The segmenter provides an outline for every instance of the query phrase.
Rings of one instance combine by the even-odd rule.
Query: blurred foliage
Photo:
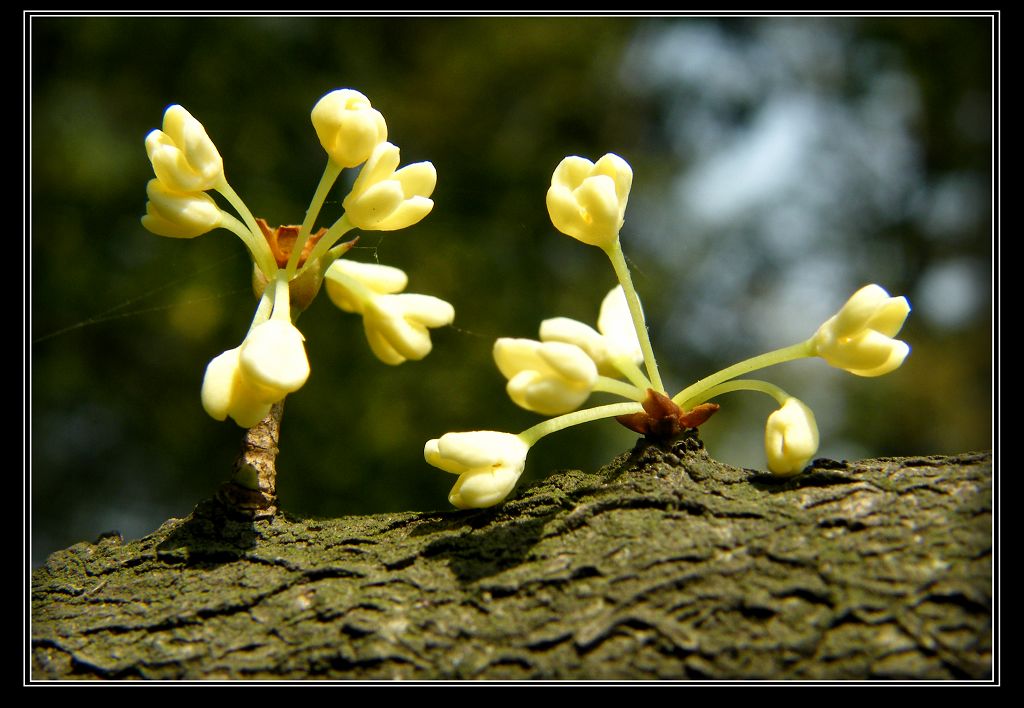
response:
[[[552,169],[564,155],[622,154],[637,174],[623,238],[671,388],[744,357],[807,335],[859,285],[873,280],[916,305],[905,332],[914,352],[900,372],[867,382],[807,361],[766,374],[815,407],[824,437],[822,453],[838,457],[950,452],[991,445],[991,39],[987,20],[950,18],[798,19],[462,18],[34,18],[31,25],[32,525],[35,557],[115,527],[134,537],[187,512],[228,475],[242,432],[203,414],[198,393],[206,362],[243,338],[254,308],[245,251],[225,230],[188,242],[157,238],[139,226],[151,170],[141,143],[169,103],[181,103],[203,123],[224,157],[228,179],[255,213],[273,223],[299,223],[325,162],[307,115],[317,98],[335,87],[357,88],[383,113],[405,163],[430,159],[440,175],[432,215],[411,230],[364,236],[352,257],[406,268],[411,290],[441,296],[456,305],[456,326],[436,333],[430,358],[392,369],[370,355],[358,320],[320,299],[301,318],[313,376],[287,403],[279,465],[282,506],[291,513],[324,515],[443,508],[453,479],[422,462],[422,442],[452,429],[522,430],[538,419],[509,402],[489,353],[496,336],[534,336],[541,319],[559,314],[591,322],[614,276],[599,252],[555,234],[543,200]],[[738,161],[723,180],[712,162],[758,134],[770,105],[812,105],[800,114],[820,138],[806,154],[817,174],[795,168],[768,181],[794,188],[697,220],[688,204],[731,203],[730,183],[765,167]],[[531,452],[526,479],[563,467],[595,468],[632,444],[634,435],[607,421],[548,438]],[[772,406],[751,396],[724,398],[722,412],[703,429],[713,455],[758,468],[764,419]],[[831,142],[876,127],[895,142]],[[703,198],[695,177],[716,173],[722,185]],[[343,194],[336,190],[321,221],[336,219]],[[790,230],[813,232],[813,240],[790,242]],[[825,114],[849,129],[834,130],[818,121]]]

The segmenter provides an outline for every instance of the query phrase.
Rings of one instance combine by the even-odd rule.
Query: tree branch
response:
[[[308,679],[870,679],[983,679],[992,677],[991,454],[877,459],[852,463],[817,460],[811,473],[784,480],[714,462],[691,435],[666,450],[643,442],[597,473],[559,472],[495,509],[463,512],[408,513],[323,519],[274,518],[239,521],[214,501],[201,503],[189,518],[169,521],[148,537],[128,544],[112,537],[58,551],[33,575],[32,670],[35,679]]]

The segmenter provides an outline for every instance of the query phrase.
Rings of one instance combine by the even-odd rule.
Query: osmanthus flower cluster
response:
[[[180,104],[165,110],[162,129],[149,132],[144,142],[156,176],[147,186],[148,201],[142,224],[153,233],[174,238],[192,238],[221,227],[235,233],[247,247],[254,263],[253,286],[259,302],[249,330],[241,344],[218,355],[208,365],[202,387],[202,405],[215,420],[230,418],[246,429],[259,423],[276,403],[305,384],[310,372],[303,336],[294,323],[327,280],[329,296],[341,309],[362,315],[371,349],[384,362],[393,365],[423,358],[432,349],[428,329],[452,323],[454,308],[435,297],[400,293],[406,287],[406,274],[396,268],[341,259],[356,241],[338,242],[352,229],[391,231],[414,225],[431,212],[436,175],[433,165],[427,161],[399,168],[399,148],[389,142],[386,121],[363,94],[351,89],[338,89],[322,97],[312,110],[311,121],[329,160],[301,224],[272,227],[254,216],[228,183],[221,156],[203,126]],[[327,228],[313,229],[325,201],[343,169],[362,167],[343,203],[344,213]],[[209,193],[217,192],[238,216],[221,208]]]
[[[764,441],[769,471],[783,477],[800,473],[818,450],[819,434],[811,408],[770,382],[742,377],[754,371],[783,362],[808,357],[820,357],[830,365],[860,376],[879,376],[897,369],[910,351],[907,344],[895,338],[911,309],[905,297],[892,297],[878,285],[863,286],[808,339],[734,364],[670,395],[661,380],[639,299],[633,286],[619,240],[632,180],[632,169],[622,158],[609,153],[595,163],[581,157],[567,156],[554,171],[546,202],[553,225],[562,233],[605,251],[620,283],[603,299],[596,330],[587,324],[563,317],[543,321],[538,340],[501,338],[493,348],[498,370],[507,378],[507,393],[519,407],[552,417],[518,434],[490,431],[454,432],[425,443],[426,462],[459,477],[448,498],[458,508],[481,508],[497,504],[510,493],[522,473],[529,448],[545,436],[574,425],[613,417],[630,429],[652,438],[668,439],[705,422],[720,406],[710,400],[734,391],[757,391],[771,396],[779,407],[768,416]],[[578,409],[597,390],[620,396],[625,402]]]

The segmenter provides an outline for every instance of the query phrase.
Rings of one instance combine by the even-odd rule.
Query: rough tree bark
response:
[[[818,460],[810,473],[786,481],[716,463],[691,436],[666,449],[642,442],[596,474],[559,472],[495,509],[471,512],[402,513],[332,519],[298,519],[282,515],[250,522],[226,517],[217,501],[204,502],[186,519],[172,519],[148,537],[128,544],[115,536],[56,552],[33,576],[32,669],[33,679],[310,679],[870,679],[990,679],[992,672],[992,455],[876,459],[853,463]]]

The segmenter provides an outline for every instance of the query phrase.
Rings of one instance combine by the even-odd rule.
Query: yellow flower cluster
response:
[[[399,149],[389,142],[386,121],[361,92],[341,88],[322,97],[311,111],[311,122],[329,161],[302,225],[272,228],[254,216],[226,181],[222,157],[201,123],[179,104],[165,110],[162,129],[150,131],[144,142],[156,176],[147,185],[148,204],[141,224],[157,235],[189,239],[221,227],[238,234],[252,256],[260,303],[243,343],[216,356],[206,368],[201,395],[204,408],[216,420],[231,418],[242,427],[251,427],[267,415],[272,405],[303,386],[310,372],[303,336],[293,322],[326,281],[329,295],[344,310],[362,314],[371,349],[383,362],[394,365],[410,359],[422,359],[432,349],[428,328],[451,324],[455,310],[445,301],[426,295],[392,294],[404,289],[406,277],[401,270],[340,259],[354,242],[335,245],[350,229],[392,231],[416,224],[432,210],[436,173],[432,164],[426,161],[399,169]],[[327,195],[342,170],[363,166],[347,196],[342,201],[345,212],[332,226],[313,233],[312,228]],[[237,212],[238,218],[218,206],[209,191],[218,192]],[[396,288],[385,281],[402,281]]]
[[[751,371],[798,358],[819,356],[831,365],[861,376],[878,376],[898,369],[909,352],[909,346],[895,338],[911,308],[904,297],[892,298],[877,284],[862,288],[808,340],[745,360],[698,381],[669,398],[661,381],[642,312],[620,245],[620,233],[634,173],[620,156],[608,153],[595,162],[579,156],[568,156],[555,168],[546,199],[549,215],[557,231],[605,251],[621,283],[603,301],[597,330],[570,318],[552,318],[542,322],[539,340],[500,337],[492,350],[497,367],[507,380],[507,394],[519,407],[553,417],[517,435],[493,431],[450,433],[425,444],[425,461],[443,470],[461,475],[448,499],[457,507],[487,507],[506,498],[521,474],[529,448],[545,435],[586,422],[614,416],[630,429],[655,437],[676,435],[682,430],[702,424],[719,408],[708,400],[732,391],[751,390],[771,395],[781,407],[769,415],[765,429],[765,451],[769,470],[780,477],[800,473],[818,450],[819,434],[813,411],[805,404],[770,382],[737,378]],[[623,396],[628,402],[577,410],[595,390]]]

